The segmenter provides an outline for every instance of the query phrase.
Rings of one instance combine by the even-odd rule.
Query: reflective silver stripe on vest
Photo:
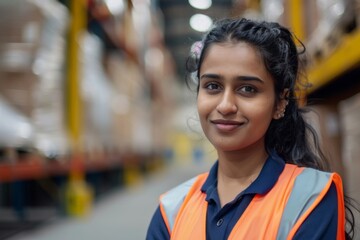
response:
[[[170,231],[171,232],[173,228],[177,214],[188,192],[197,178],[198,177],[195,177],[183,183],[169,191],[162,196],[160,200],[160,203],[165,211],[166,216],[168,220]]]
[[[317,197],[321,192],[324,188],[330,179],[331,173],[324,172],[309,168],[305,168],[300,175],[296,178],[293,189],[290,196],[283,213],[278,232],[277,239],[286,239],[289,233],[297,221],[314,202]]]

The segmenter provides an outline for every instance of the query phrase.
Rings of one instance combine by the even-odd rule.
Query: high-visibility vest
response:
[[[264,195],[256,194],[244,212],[235,225],[230,234],[228,239],[292,239],[300,226],[321,201],[328,191],[333,182],[336,187],[338,199],[338,215],[337,240],[345,239],[345,213],[342,183],[340,176],[335,173],[329,173],[309,168],[301,168],[290,164],[286,164],[284,170],[280,175],[278,180],[271,190]],[[176,240],[191,239],[202,240],[206,240],[206,217],[207,207],[206,194],[201,191],[201,187],[207,179],[208,173],[204,173],[184,183],[164,194],[160,198],[160,210],[166,225],[170,234],[170,238]]]

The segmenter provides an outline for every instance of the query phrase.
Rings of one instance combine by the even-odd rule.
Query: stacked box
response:
[[[339,105],[341,119],[342,137],[343,135],[342,141],[343,149],[342,153],[344,161],[346,172],[345,184],[345,189],[348,194],[359,202],[360,202],[360,189],[358,185],[360,181],[360,175],[358,174],[360,169],[360,129],[359,125],[360,117],[360,93],[350,98],[342,101]]]
[[[161,31],[159,31],[159,23],[151,11],[144,6],[144,8],[134,8],[126,12],[115,31],[118,42],[122,43],[120,51],[113,51],[104,55],[105,68],[102,70],[112,88],[111,107],[111,125],[112,133],[107,135],[112,137],[114,146],[122,152],[131,153],[148,156],[156,152],[163,151],[166,140],[167,126],[170,116],[168,115],[170,100],[172,95],[170,86],[175,80],[173,76],[175,68],[171,63],[170,55],[163,46],[163,38]]]
[[[0,23],[0,93],[9,104],[29,119],[34,126],[35,132],[34,146],[47,156],[67,152],[67,140],[65,128],[64,99],[64,84],[65,32],[67,26],[68,14],[66,8],[55,0],[5,0],[0,2],[0,15],[2,19]]]
[[[0,27],[0,94],[14,107],[26,116],[31,117],[31,113],[34,106],[33,94],[38,82],[38,77],[32,71],[32,65],[35,58],[36,52],[39,47],[41,39],[41,29],[44,23],[44,19],[39,8],[27,1],[15,0],[16,1],[6,0],[0,2],[0,17],[1,15]]]
[[[356,21],[357,29],[360,29],[360,0],[353,0],[354,4],[354,12],[355,10]]]
[[[355,4],[353,0],[343,0],[321,1],[309,1],[311,0],[305,2],[305,23],[307,39],[306,44],[310,58],[310,63],[315,64],[330,55],[341,43],[343,36],[352,30],[354,21],[356,15],[354,5]]]
[[[337,110],[337,105],[333,104],[329,104],[325,105],[318,105],[309,107],[312,110],[305,114],[308,123],[315,129],[317,133],[319,138],[319,142],[324,154],[329,162],[330,166],[330,170],[337,172],[344,177],[345,173],[343,164],[343,160],[341,154],[341,136],[339,118]]]

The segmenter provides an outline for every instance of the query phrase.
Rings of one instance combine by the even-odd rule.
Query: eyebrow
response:
[[[256,81],[261,83],[264,84],[264,81],[261,79],[257,77],[253,76],[238,76],[234,79],[242,81]],[[209,73],[210,74],[204,74],[199,78],[201,79],[206,78],[219,80],[223,78],[222,76],[217,74],[213,74]]]

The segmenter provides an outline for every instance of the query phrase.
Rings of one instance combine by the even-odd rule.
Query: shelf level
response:
[[[0,163],[0,183],[5,182],[10,182],[20,180],[25,180],[38,179],[51,176],[62,175],[68,175],[70,172],[72,167],[70,161],[58,162],[43,162],[41,158],[32,158],[32,159],[20,162],[14,163]],[[92,161],[85,161],[83,167],[85,172],[98,171],[102,171],[123,165],[123,159],[119,158],[117,159],[100,159]]]
[[[310,93],[320,88],[342,74],[351,69],[360,63],[360,30],[358,30],[353,33],[345,36],[341,41],[341,45],[330,55],[325,59],[317,64],[308,69],[308,79],[312,86],[308,92]]]

